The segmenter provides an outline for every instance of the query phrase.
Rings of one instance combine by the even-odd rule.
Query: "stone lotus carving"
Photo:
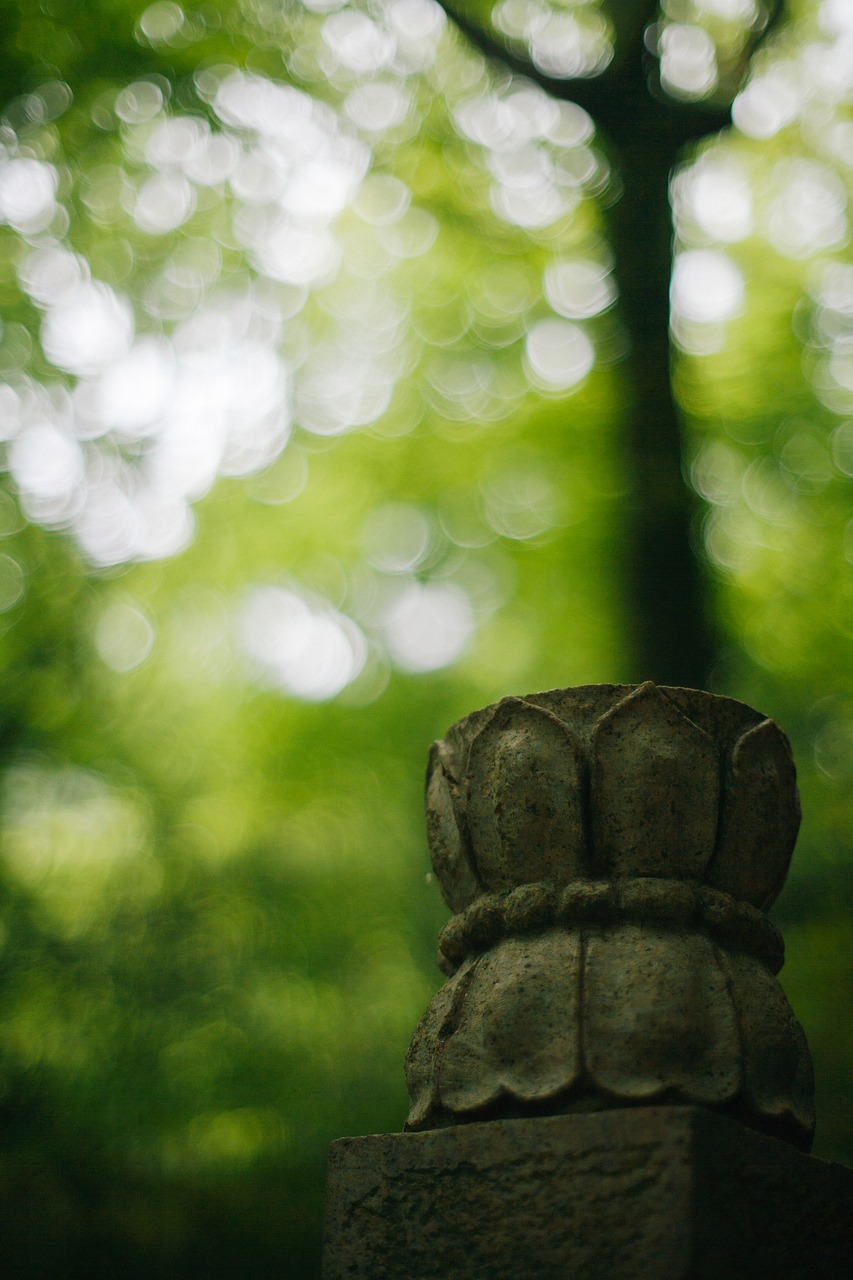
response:
[[[814,1127],[812,1066],[804,1036],[775,977],[783,961],[782,938],[763,913],[782,889],[800,821],[795,772],[787,740],[774,723],[740,702],[702,692],[646,685],[588,686],[504,700],[459,722],[432,748],[427,781],[428,836],[433,867],[453,915],[440,937],[440,965],[449,976],[415,1031],[407,1057],[411,1130],[497,1117],[668,1102],[707,1105],[808,1149]]]

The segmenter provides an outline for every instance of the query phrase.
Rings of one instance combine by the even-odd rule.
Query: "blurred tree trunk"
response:
[[[684,475],[684,444],[681,421],[672,391],[669,298],[672,262],[672,223],[668,191],[671,172],[684,145],[705,133],[709,122],[702,114],[655,100],[648,92],[639,64],[634,75],[623,77],[619,97],[612,96],[599,117],[615,147],[623,192],[609,213],[608,228],[615,259],[622,317],[630,340],[626,461],[633,483],[625,531],[624,583],[637,677],[702,688],[708,679],[715,648],[709,616],[704,567],[694,546],[693,527],[698,505]],[[712,129],[726,122],[724,115],[717,116]]]
[[[668,190],[671,171],[684,146],[727,125],[727,110],[707,110],[654,96],[647,83],[647,59],[642,46],[642,26],[637,24],[632,43],[605,77],[594,79],[558,81],[541,74],[525,57],[514,54],[450,3],[443,4],[450,17],[484,55],[537,82],[548,93],[575,102],[587,109],[615,150],[623,191],[607,218],[624,323],[631,343],[627,369],[628,406],[624,464],[633,482],[623,527],[622,579],[631,668],[626,677],[697,687],[705,686],[715,653],[703,565],[695,550],[692,529],[697,505],[684,476],[682,427],[670,384],[669,292],[672,260],[672,226]]]

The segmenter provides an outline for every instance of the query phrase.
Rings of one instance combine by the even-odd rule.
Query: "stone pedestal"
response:
[[[839,1280],[849,1274],[853,1255],[853,1171],[812,1158],[723,1116],[695,1107],[661,1106],[472,1123],[423,1132],[341,1139],[331,1148],[323,1280],[748,1280]]]
[[[340,1140],[331,1147],[325,1280],[835,1280],[853,1273],[853,1172],[808,1157],[814,1127],[813,1078],[808,1045],[777,978],[783,962],[783,940],[766,914],[784,884],[800,818],[794,763],[785,734],[761,713],[728,697],[649,684],[584,686],[507,699],[458,721],[431,750],[426,793],[428,839],[433,870],[452,915],[440,934],[438,959],[447,979],[418,1023],[405,1060],[410,1102],[405,1134]]]

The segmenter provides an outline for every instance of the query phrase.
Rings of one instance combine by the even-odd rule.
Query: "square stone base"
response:
[[[323,1275],[328,1280],[762,1280],[839,1280],[853,1274],[853,1170],[814,1159],[724,1117],[693,1107],[649,1107],[570,1116],[553,1116],[472,1124],[428,1132],[341,1139],[331,1147]]]

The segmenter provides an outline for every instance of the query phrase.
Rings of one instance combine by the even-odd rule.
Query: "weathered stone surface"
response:
[[[669,1089],[692,1097],[693,1101],[714,1105],[729,1103],[738,1095],[741,1083],[739,1032],[735,1012],[727,991],[727,976],[716,960],[715,949],[707,938],[687,931],[678,933],[630,923],[591,935],[587,943],[585,1040],[587,1070],[599,1088],[625,1100],[647,1101]]]
[[[445,765],[443,743],[437,742],[432,747],[428,774],[426,804],[427,812],[427,833],[432,862],[445,901],[452,910],[460,911],[476,898],[482,891],[464,845],[453,794],[458,791],[458,787]]]
[[[574,1116],[551,1116],[465,1125],[432,1132],[343,1139],[333,1145],[330,1158],[323,1280],[766,1280],[838,1280],[848,1274],[853,1240],[853,1171],[811,1158],[703,1108],[653,1107]]]
[[[700,879],[713,853],[718,814],[720,760],[713,740],[653,684],[645,683],[601,716],[593,731],[590,769],[591,813],[597,869],[603,875],[641,876],[652,875]]]
[[[765,720],[745,734],[737,743],[731,755],[724,785],[724,802],[717,851],[708,876],[708,883],[764,909],[770,906],[779,894],[788,870],[800,821],[800,812],[794,765],[787,740],[772,721]]]
[[[439,1105],[439,1087],[438,1074],[441,1061],[434,1048],[441,1038],[446,1036],[454,1025],[460,1005],[471,979],[474,961],[464,963],[442,988],[428,1007],[413,1036],[408,1049],[406,1064],[412,1102],[409,1118],[413,1128],[427,1127],[429,1119]]]
[[[786,736],[759,712],[734,699],[646,682],[642,685],[589,685],[505,699],[458,721],[432,751],[428,780],[438,768],[449,778],[459,843],[454,855],[474,866],[470,805],[481,806],[481,793],[488,793],[494,806],[503,802],[495,789],[500,774],[502,792],[513,786],[513,805],[531,812],[537,807],[543,776],[550,772],[554,780],[549,806],[558,798],[562,807],[575,815],[555,879],[565,883],[577,877],[610,874],[610,868],[600,866],[591,828],[607,820],[605,812],[614,795],[610,772],[595,765],[596,749],[612,755],[620,785],[643,807],[658,799],[657,810],[649,815],[669,848],[665,869],[651,867],[651,873],[672,877],[697,875],[696,864],[716,841],[709,884],[763,907],[781,887],[799,823],[794,769]],[[550,758],[547,767],[531,769],[532,787],[525,782],[527,764],[510,775],[508,746],[512,734],[525,738],[525,756],[531,760],[536,710],[550,723],[540,736],[538,751]],[[637,821],[624,819],[620,839],[613,823],[605,831],[609,855],[618,861],[633,857],[638,845]],[[564,737],[579,762],[581,778],[577,788],[564,777],[570,767],[555,760],[553,745]],[[676,830],[686,833],[684,848],[670,845],[663,817],[675,802]],[[489,817],[480,812],[476,822],[489,840]],[[726,875],[744,875],[744,858],[749,868],[743,889]],[[632,862],[624,875],[649,873]],[[644,848],[654,858],[655,840],[647,838]],[[521,868],[510,878],[513,885],[524,882]],[[678,779],[679,795],[672,795],[672,781]],[[720,813],[716,833],[710,815]],[[582,778],[590,774],[589,796]],[[600,783],[611,790],[598,796]],[[579,819],[581,834],[573,834]]]
[[[810,1055],[803,1030],[795,1018],[779,985],[762,964],[752,956],[733,954],[725,958],[724,963],[730,977],[732,996],[743,1040],[742,1058],[743,1094],[752,1112],[806,1129],[813,1123],[814,1079]]]
[[[557,717],[520,699],[505,699],[472,743],[468,763],[468,821],[480,880],[488,890],[509,889],[519,884],[544,880],[565,880],[582,874],[585,849],[582,806],[581,764],[577,749],[566,727]]]
[[[563,1113],[658,1102],[723,1107],[744,1122],[808,1150],[814,1126],[811,1065],[805,1038],[775,977],[784,958],[780,935],[760,910],[776,897],[785,876],[800,820],[794,769],[787,740],[774,723],[740,702],[692,690],[646,684],[638,686],[588,686],[508,699],[459,721],[432,750],[427,785],[428,833],[433,866],[454,916],[442,932],[439,963],[451,979],[420,1023],[407,1058],[411,1130],[530,1113]]]
[[[474,972],[445,1055],[436,1055],[439,1094],[455,1112],[464,1113],[488,1108],[505,1096],[525,1102],[556,1097],[572,1087],[580,1073],[579,947],[576,939],[555,929],[526,940],[509,938],[483,957]]]

